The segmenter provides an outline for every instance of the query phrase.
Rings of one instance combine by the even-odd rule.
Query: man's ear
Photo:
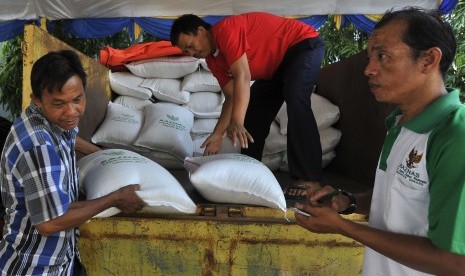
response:
[[[442,52],[440,48],[438,47],[432,47],[432,48],[425,50],[421,55],[422,65],[424,70],[427,70],[424,72],[427,72],[433,70],[438,70],[440,66],[440,62],[442,57]]]
[[[41,108],[42,103],[40,99],[32,93],[30,95],[31,100],[34,104],[40,108]]]
[[[202,26],[199,26],[197,29],[196,34],[194,35],[204,34],[206,33],[206,29]]]

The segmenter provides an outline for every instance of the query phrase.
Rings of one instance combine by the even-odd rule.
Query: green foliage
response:
[[[454,10],[454,12],[446,16],[446,20],[449,21],[454,30],[456,36],[457,42],[457,50],[455,59],[451,69],[448,73],[446,80],[446,85],[450,87],[459,88],[461,91],[461,98],[462,102],[465,102],[465,39],[465,0],[460,0]]]
[[[324,25],[318,30],[326,42],[326,51],[325,56],[323,61],[323,65],[327,65],[338,61],[355,54],[360,52],[365,49],[368,35],[365,33],[358,30],[351,24],[341,29],[337,29],[334,20],[334,16],[328,16],[328,19]]]
[[[15,38],[8,41],[3,44],[0,61],[0,103],[11,113],[13,117],[17,117],[21,113],[22,95],[22,60],[21,43],[23,39],[21,36]]]
[[[70,45],[74,48],[92,58],[98,60],[99,58],[100,50],[107,46],[117,49],[123,49],[128,47],[133,44],[142,42],[151,41],[157,41],[156,38],[142,31],[138,38],[135,40],[131,38],[129,33],[126,28],[113,35],[107,37],[101,38],[78,38],[74,37],[67,33],[63,30],[62,25],[60,21],[55,21],[56,26],[53,30],[49,31],[52,35]]]
[[[56,37],[74,48],[92,58],[98,60],[99,56],[100,50],[107,46],[118,49],[122,49],[128,47],[133,43],[130,38],[129,34],[125,28],[123,30],[113,35],[107,37],[101,38],[77,38],[72,36],[63,30],[63,25],[61,21],[54,21],[56,24],[54,29],[49,31],[52,35]]]
[[[352,25],[343,28],[339,30],[336,27],[332,16],[328,16],[328,21],[318,30],[325,39],[327,44],[326,54],[324,60],[323,65],[330,64],[362,51],[366,46],[368,35],[358,30]],[[445,20],[449,22],[454,30],[457,41],[457,50],[454,62],[446,77],[446,86],[461,89],[461,101],[465,103],[465,43],[463,43],[465,40],[465,0],[459,0],[458,4],[451,14],[444,16]]]
[[[332,16],[328,16],[328,21],[318,30],[325,39],[327,44],[327,48],[325,58],[323,64],[326,65],[335,62],[362,51],[366,46],[368,35],[358,30],[352,25],[345,27],[340,30],[337,30]],[[465,40],[465,0],[459,0],[454,10],[451,14],[444,16],[445,20],[449,22],[454,30],[457,41],[457,50],[454,62],[446,77],[446,86],[460,89],[462,102],[465,102],[465,43],[463,43]]]

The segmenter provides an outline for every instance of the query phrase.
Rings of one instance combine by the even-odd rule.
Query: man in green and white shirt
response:
[[[459,92],[456,90],[444,95],[432,103],[421,113],[402,125],[398,123],[402,116],[401,109],[396,109],[386,120],[389,129],[383,148],[378,166],[370,211],[369,225],[376,228],[392,232],[407,234],[428,238],[435,247],[459,254],[465,254],[465,192],[464,188],[465,174],[465,164],[462,160],[465,153],[465,109],[459,100]],[[415,274],[411,269],[400,264],[367,247],[365,255],[364,268],[364,274],[369,275],[391,271],[392,275]]]
[[[296,215],[298,224],[312,231],[326,233],[338,233],[356,240],[366,246],[363,275],[465,275],[465,249],[465,107],[459,102],[459,91],[446,90],[444,77],[454,58],[457,45],[451,27],[435,14],[411,8],[389,12],[379,21],[369,39],[367,49],[369,62],[365,70],[371,91],[379,102],[394,103],[399,107],[391,113],[386,120],[388,131],[379,160],[373,190],[354,195],[343,190],[327,204],[321,205],[316,200],[334,189],[328,185],[313,193],[309,190],[309,204],[296,206],[310,213],[310,217]],[[345,214],[354,211],[363,214],[369,214],[369,226],[355,223],[340,216],[337,212]]]

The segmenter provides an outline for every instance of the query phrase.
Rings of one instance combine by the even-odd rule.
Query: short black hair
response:
[[[414,7],[407,7],[398,11],[389,10],[376,25],[375,30],[380,28],[393,21],[401,21],[406,22],[407,26],[402,37],[403,42],[407,44],[412,50],[412,55],[415,60],[420,56],[421,52],[433,47],[438,47],[442,52],[442,57],[440,63],[440,70],[444,78],[454,59],[456,52],[456,39],[452,28],[449,23],[442,20],[438,11],[426,10]]]
[[[58,51],[50,52],[38,59],[33,65],[31,73],[31,82],[32,92],[37,99],[41,99],[42,92],[45,88],[49,92],[60,91],[65,83],[72,77],[76,75],[80,78],[85,89],[86,86],[86,78],[87,76],[82,65],[81,61],[76,53],[70,50],[62,50]]]
[[[211,25],[199,17],[195,15],[191,14],[184,14],[175,20],[172,25],[170,35],[170,39],[173,46],[177,46],[179,41],[179,37],[182,33],[187,34],[197,35],[198,27],[202,26],[207,30],[211,30]]]

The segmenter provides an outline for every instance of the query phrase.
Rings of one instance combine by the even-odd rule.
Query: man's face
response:
[[[417,92],[423,81],[420,66],[412,57],[411,52],[411,48],[403,42],[401,37],[406,26],[404,22],[398,21],[393,21],[379,29],[375,30],[369,38],[367,50],[368,51],[369,63],[364,71],[365,75],[369,77],[369,83],[370,89],[378,101],[383,102],[398,104],[407,102],[418,96]]]
[[[42,93],[42,98],[39,99],[32,95],[32,100],[40,109],[45,117],[50,123],[58,126],[64,130],[70,130],[76,127],[85,110],[86,100],[83,85],[81,79],[77,76],[73,76],[63,86],[61,91],[54,91],[50,92],[45,89]]]
[[[198,58],[204,58],[209,55],[212,51],[210,40],[208,35],[208,31],[203,27],[199,27],[197,30],[197,34],[188,34],[182,33],[179,35],[178,44],[177,46],[184,52],[189,54],[191,56]]]

